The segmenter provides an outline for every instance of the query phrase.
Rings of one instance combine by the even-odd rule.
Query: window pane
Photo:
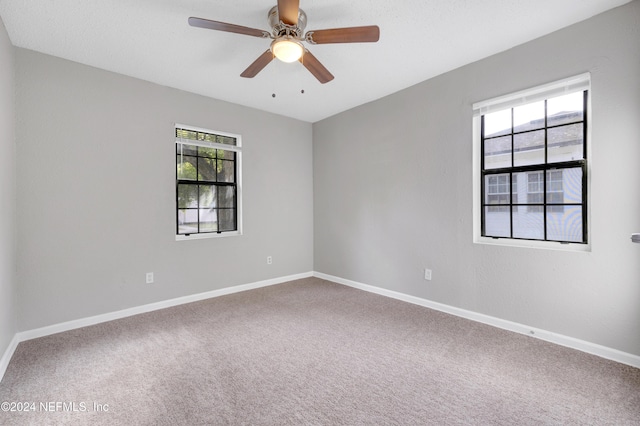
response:
[[[494,175],[489,175],[485,176],[485,204],[509,204],[511,201],[510,194],[511,190],[509,182],[509,174],[498,174]]]
[[[177,155],[176,161],[177,167],[177,178],[185,180],[196,180],[197,176],[196,167],[197,161],[196,157],[189,156],[185,156]]]
[[[512,173],[512,204],[519,204],[527,203],[527,197],[526,199],[527,189],[527,172],[520,172],[518,173]]]
[[[564,209],[564,206],[558,206],[553,204],[560,204],[564,203],[563,176],[563,170],[549,170],[546,174],[547,179],[546,186],[546,197],[545,204],[551,204],[547,208],[547,212],[563,213]]]
[[[544,183],[542,178],[543,172],[526,172],[527,178],[527,192],[530,194],[538,193],[542,194],[544,190]],[[542,202],[542,198],[541,201],[535,201],[538,202]]]
[[[563,170],[551,170],[547,171],[547,182],[546,187],[548,192],[554,192],[563,191]]]
[[[183,234],[198,233],[198,213],[197,209],[178,209],[178,233]]]
[[[511,136],[502,137],[484,140],[484,169],[491,169],[507,167],[511,167]]]
[[[179,154],[186,155],[196,155],[196,151],[195,147],[189,145],[185,145],[178,143],[176,143],[176,154],[181,155]]]
[[[484,136],[485,138],[497,136],[506,134],[511,133],[511,109],[500,111],[484,115]]]
[[[582,91],[570,94],[548,99],[547,104],[548,126],[553,126],[572,122],[583,121],[583,113],[584,95]]]
[[[583,159],[583,123],[563,126],[548,129],[548,162],[550,163]]]
[[[184,129],[176,128],[176,135],[178,138],[189,139],[196,139],[197,132]]]
[[[233,151],[231,151],[219,149],[218,151],[217,149],[217,157],[223,159],[231,160],[235,160],[237,154]]]
[[[513,208],[513,238],[539,239],[544,239],[544,225],[543,206],[518,206]]]
[[[219,207],[224,208],[235,208],[235,187],[231,186],[222,186],[218,188]]]
[[[201,132],[197,132],[197,137],[196,137],[198,141],[202,141],[215,143],[216,139],[216,135],[215,135],[208,133]]]
[[[217,231],[217,212],[215,208],[208,208],[206,209],[199,209],[200,232],[213,232]]]
[[[216,182],[216,172],[215,168],[216,160],[208,158],[198,158],[198,176],[199,180],[210,181]]]
[[[237,141],[236,138],[232,137],[226,136],[217,135],[217,143],[219,143],[229,145],[236,145]]]
[[[526,132],[526,133],[514,135],[514,165],[519,166],[537,164],[544,164],[545,160],[545,153],[544,149],[545,137],[545,133],[543,129],[538,131]]]
[[[550,240],[576,242],[582,242],[582,206],[563,206],[562,211],[547,211],[547,238]]]
[[[216,156],[216,149],[212,148],[198,147],[198,155],[202,157],[215,158]]]
[[[484,222],[484,235],[490,237],[510,237],[510,215],[508,207],[489,207],[485,207]]]
[[[542,128],[545,126],[545,108],[544,101],[540,101],[513,108],[514,120],[514,132],[519,132]]]
[[[219,209],[219,231],[232,231],[237,229],[236,224],[235,214],[236,210],[234,209]]]
[[[193,208],[197,207],[197,191],[198,186],[189,184],[178,184],[178,208],[187,208],[191,207]]]
[[[235,162],[233,161],[222,160],[218,160],[218,182],[235,182]]]
[[[526,179],[527,183],[526,188],[526,204],[540,204],[540,206],[527,206],[526,211],[532,213],[538,213],[542,216],[543,212],[544,194],[544,188],[543,171],[535,172],[524,172],[523,175],[526,175]]]
[[[212,185],[199,185],[199,207],[202,208],[206,207],[210,208],[216,206],[216,187]]]
[[[561,203],[582,203],[582,194],[583,190],[582,185],[582,168],[569,168],[567,169],[548,171],[548,180],[547,189],[548,193],[554,191],[562,192],[562,199]]]
[[[218,143],[230,145],[236,145],[237,141],[235,137],[217,135],[212,133],[196,131],[194,130],[182,129],[176,128],[176,137],[186,139],[197,141],[202,141],[214,143]]]
[[[197,155],[197,147],[192,145],[180,144],[176,144],[176,153],[179,154],[186,155],[190,155],[194,156]]]
[[[538,192],[531,192],[527,193],[527,204],[538,204],[542,205],[544,202],[544,197],[542,191]]]

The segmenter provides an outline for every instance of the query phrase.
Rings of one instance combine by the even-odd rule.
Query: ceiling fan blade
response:
[[[299,60],[318,80],[322,85],[334,79],[334,77],[309,51],[305,49],[305,53]]]
[[[279,0],[277,1],[279,19],[284,23],[288,25],[297,25],[298,21],[299,7],[299,0]]]
[[[221,31],[235,33],[263,38],[267,38],[270,36],[269,32],[262,30],[221,22],[194,17],[190,17],[188,20],[190,26],[196,27]]]
[[[253,78],[273,60],[273,53],[268,49],[253,62],[246,70],[242,72],[241,77],[249,78]]]
[[[309,43],[316,44],[341,43],[372,42],[377,42],[379,39],[380,31],[378,26],[373,25],[371,26],[351,27],[310,31],[306,33],[305,38]]]

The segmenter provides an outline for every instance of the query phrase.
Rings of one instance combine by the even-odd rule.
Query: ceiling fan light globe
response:
[[[288,39],[279,39],[274,41],[271,46],[271,50],[275,57],[284,62],[289,63],[297,61],[301,58],[304,52],[303,46],[299,42],[286,38]]]

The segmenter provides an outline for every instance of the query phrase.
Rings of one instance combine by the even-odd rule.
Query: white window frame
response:
[[[593,161],[591,154],[592,139],[591,130],[593,123],[591,115],[591,101],[592,97],[590,72],[582,74],[539,86],[479,102],[473,104],[472,145],[473,207],[473,242],[477,244],[558,250],[565,251],[590,252],[592,243],[591,224],[591,181]],[[587,243],[562,243],[550,241],[522,240],[518,239],[485,237],[481,235],[482,229],[481,219],[482,215],[481,208],[481,116],[490,113],[550,98],[584,90],[590,90],[587,99],[587,108],[584,114],[588,123],[586,136],[587,164],[587,232],[589,236]]]
[[[175,237],[176,241],[182,241],[203,239],[231,237],[243,235],[243,227],[242,188],[242,135],[219,131],[183,124],[175,123],[173,128],[174,130],[174,144],[187,144],[209,148],[221,149],[236,152],[236,190],[237,230],[233,231],[226,231],[219,233],[214,232],[190,234],[189,235],[177,234],[177,230],[174,228]],[[175,129],[184,129],[199,132],[231,137],[236,139],[236,145],[219,144],[180,138],[175,136]],[[174,205],[174,214],[177,215],[177,206],[178,205]],[[174,226],[177,224],[177,216],[174,216]],[[173,150],[174,162],[175,165],[175,146]],[[175,202],[177,204],[177,197]]]

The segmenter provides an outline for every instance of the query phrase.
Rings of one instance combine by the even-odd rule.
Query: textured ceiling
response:
[[[299,63],[287,64],[275,60],[253,79],[240,78],[239,74],[269,47],[270,40],[191,27],[186,22],[192,16],[268,30],[267,13],[277,0],[0,0],[0,14],[14,45],[171,87],[307,121],[314,122],[359,105],[382,97],[440,74],[531,40],[625,3],[630,0],[366,0],[358,1],[332,0],[300,0],[300,6],[308,15],[307,30],[377,24],[382,35],[378,43],[320,45],[307,46],[336,78],[323,86]]]

